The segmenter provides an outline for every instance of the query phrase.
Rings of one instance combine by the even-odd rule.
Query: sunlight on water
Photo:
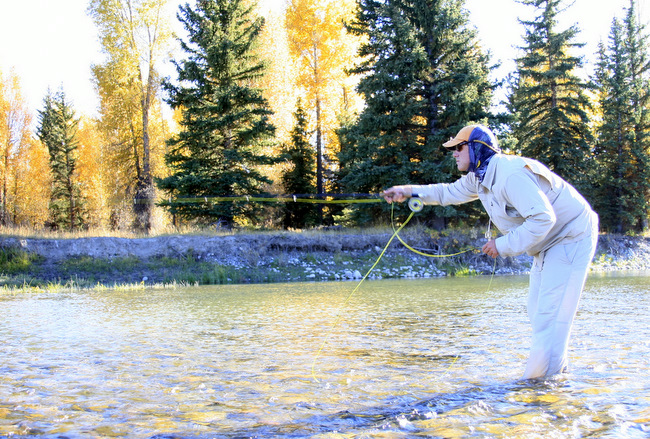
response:
[[[519,381],[527,354],[530,332],[525,310],[527,279],[523,277],[496,277],[489,290],[486,277],[366,282],[343,310],[342,305],[355,283],[328,283],[201,287],[164,291],[86,292],[0,296],[0,396],[0,437],[110,438],[359,437],[400,438],[422,436],[455,438],[474,437],[612,437],[641,438],[650,436],[650,331],[646,322],[650,280],[649,274],[590,276],[576,321],[570,353],[571,373],[545,381]],[[312,379],[312,364],[319,381]],[[319,358],[316,352],[325,343]]]

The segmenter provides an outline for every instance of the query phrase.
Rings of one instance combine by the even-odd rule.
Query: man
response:
[[[495,239],[490,239],[481,250],[493,258],[519,255],[525,252],[534,257],[530,275],[528,313],[533,329],[533,338],[524,378],[534,378],[554,375],[567,369],[567,348],[571,328],[590,263],[595,252],[598,234],[598,218],[587,202],[572,186],[539,162],[528,158],[502,154],[495,137],[489,129],[480,125],[469,125],[442,146],[452,149],[459,171],[468,172],[452,184],[411,185],[395,186],[383,192],[386,202],[401,202],[416,195],[426,204],[440,205],[459,204],[480,199],[490,218],[503,235]]]

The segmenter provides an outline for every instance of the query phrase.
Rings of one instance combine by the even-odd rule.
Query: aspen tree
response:
[[[28,150],[34,146],[31,131],[32,116],[28,110],[26,102],[23,97],[18,76],[13,72],[6,76],[0,73],[0,225],[9,226],[22,221],[24,211],[20,208],[30,196],[29,188],[26,188],[21,178],[29,168],[30,164],[27,160],[29,156]],[[33,180],[34,193],[38,192],[39,186],[45,179]]]
[[[93,69],[101,100],[102,125],[110,144],[116,153],[114,157],[129,169],[122,171],[118,181],[125,193],[134,197],[134,226],[136,230],[147,233],[151,230],[155,195],[152,166],[154,149],[163,150],[162,139],[152,138],[151,127],[152,108],[158,103],[157,98],[160,88],[159,70],[161,62],[168,53],[172,34],[166,11],[167,0],[91,0],[89,11],[99,31],[101,44],[108,59],[104,64],[96,65]]]
[[[313,127],[317,167],[316,190],[319,195],[326,189],[326,175],[328,162],[334,162],[340,148],[336,134],[339,123],[337,117],[345,111],[353,111],[361,107],[360,102],[355,97],[356,78],[350,77],[346,69],[353,65],[358,47],[361,41],[359,37],[346,32],[345,22],[354,18],[355,3],[350,0],[290,0],[286,13],[286,24],[291,52],[298,61],[299,67],[297,79],[298,85],[305,93],[303,104],[306,111],[312,114],[315,126]]]

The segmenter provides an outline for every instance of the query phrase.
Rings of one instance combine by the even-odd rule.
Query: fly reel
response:
[[[409,207],[412,212],[419,212],[423,210],[424,204],[421,199],[413,197],[409,199],[408,204]]]

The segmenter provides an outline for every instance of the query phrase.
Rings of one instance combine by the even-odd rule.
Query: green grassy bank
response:
[[[39,239],[0,238],[0,287],[6,291],[105,288],[148,288],[180,284],[195,285],[357,280],[361,278],[378,259],[392,234],[389,230],[367,233],[327,232],[317,233],[294,233],[288,232],[245,234],[211,237],[194,237],[184,236],[130,239],[126,238]],[[448,276],[525,274],[529,271],[531,258],[525,255],[515,258],[499,258],[495,261],[477,251],[484,242],[477,232],[411,230],[402,234],[405,241],[420,251],[438,257],[429,257],[414,253],[396,240],[388,247],[369,277],[374,279],[395,278],[420,278]],[[650,238],[602,235],[592,269],[600,271],[623,270],[650,270]],[[458,252],[463,254],[445,257]]]

